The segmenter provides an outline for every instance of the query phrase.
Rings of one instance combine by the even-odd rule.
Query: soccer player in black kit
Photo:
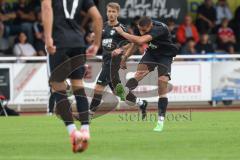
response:
[[[178,47],[172,42],[172,38],[168,28],[166,24],[160,22],[154,21],[148,17],[142,17],[139,21],[138,25],[139,33],[138,35],[132,35],[125,32],[119,27],[114,28],[118,31],[118,33],[127,39],[135,44],[130,48],[122,58],[121,67],[124,68],[126,67],[126,61],[133,52],[137,46],[148,42],[148,47],[139,64],[138,65],[137,71],[134,78],[129,79],[126,84],[126,88],[121,87],[121,84],[117,89],[119,93],[123,92],[123,93],[127,92],[126,99],[130,99],[135,100],[136,96],[131,92],[138,86],[138,82],[144,78],[148,73],[152,71],[157,67],[158,69],[158,95],[159,93],[158,108],[159,109],[158,116],[159,114],[157,125],[153,130],[160,132],[163,130],[163,124],[166,113],[168,102],[167,94],[169,90],[168,85],[168,81],[170,80],[171,66],[173,59],[176,55],[178,51]]]
[[[128,40],[127,40],[122,36],[118,34],[114,28],[114,27],[118,27],[122,28],[126,33],[127,30],[123,24],[119,23],[118,18],[120,11],[120,6],[119,4],[114,2],[110,2],[107,6],[107,14],[108,20],[104,25],[102,39],[102,47],[103,61],[102,70],[98,78],[97,83],[95,87],[93,100],[92,101],[90,107],[90,114],[93,115],[97,110],[98,109],[102,99],[102,94],[108,84],[111,89],[115,94],[115,89],[117,85],[121,82],[118,71],[119,71],[120,67],[121,57],[124,52],[128,49],[130,45]],[[142,114],[143,118],[144,118],[146,114],[146,110],[147,102],[144,100],[139,99],[136,101],[134,101],[140,108],[142,110]],[[118,96],[124,99],[122,100],[125,100],[125,96],[124,98],[122,94]]]
[[[65,124],[71,139],[73,153],[84,151],[87,147],[89,138],[90,140],[88,111],[89,107],[82,80],[85,72],[83,66],[79,66],[78,68],[74,67],[75,63],[83,64],[85,61],[85,56],[95,56],[101,44],[102,25],[102,18],[97,8],[92,0],[42,0],[42,11],[46,49],[48,52],[50,68],[51,72],[50,83],[52,90],[55,94],[57,114],[59,114]],[[92,18],[93,24],[93,29],[96,37],[93,45],[86,49],[84,44],[83,35],[81,32],[80,26],[78,22],[81,10],[85,12]],[[79,131],[74,123],[71,107],[66,94],[67,86],[65,82],[66,78],[70,78],[77,105],[78,112],[80,113],[81,128]],[[69,64],[73,70],[66,76],[64,70],[69,68]],[[59,70],[60,67],[63,70]]]

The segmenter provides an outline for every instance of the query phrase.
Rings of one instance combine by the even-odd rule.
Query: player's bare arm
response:
[[[41,6],[42,8],[42,17],[44,17],[43,20],[44,32],[46,48],[49,54],[54,54],[56,51],[56,46],[54,46],[54,42],[52,36],[53,19],[53,18],[52,1],[50,0],[42,0]]]
[[[126,32],[124,32],[124,30],[120,27],[115,27],[115,30],[122,36],[128,40],[133,43],[135,43],[139,45],[143,45],[142,44],[150,42],[153,38],[151,37],[153,36],[146,34],[148,35],[138,36],[132,35]]]
[[[88,48],[87,53],[86,51],[88,57],[92,57],[96,55],[99,48],[100,48],[102,35],[103,23],[102,17],[99,12],[97,8],[94,6],[92,7],[88,10],[88,16],[92,18],[93,24],[93,31],[95,34],[95,39],[93,45],[92,45]]]
[[[136,43],[131,43],[130,45],[129,43],[129,48],[127,49],[125,53],[122,57],[121,63],[120,64],[120,68],[123,69],[127,69],[127,67],[126,62],[129,57],[135,53],[138,49],[139,45],[135,44]]]
[[[131,44],[128,44],[123,46],[119,48],[118,48],[113,51],[112,52],[112,57],[117,56],[121,54],[124,54],[131,46]]]

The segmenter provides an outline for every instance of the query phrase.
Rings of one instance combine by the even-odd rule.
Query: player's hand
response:
[[[120,68],[124,70],[127,69],[126,59],[125,56],[123,56],[121,61],[120,64]]]
[[[53,41],[53,39],[51,38],[47,38],[46,41],[46,47],[47,51],[50,55],[54,55],[56,52],[56,46],[54,46]]]
[[[94,44],[92,45],[86,50],[86,54],[87,58],[91,58],[95,56],[96,56],[97,52],[98,52],[99,46]]]
[[[123,53],[123,49],[121,48],[117,48],[119,49],[114,49],[116,50],[112,51],[112,57],[118,56],[119,55]]]
[[[118,26],[120,27],[114,27],[115,30],[120,34],[124,33],[124,29],[123,31],[122,27]]]

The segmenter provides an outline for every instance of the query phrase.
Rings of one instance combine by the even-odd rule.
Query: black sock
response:
[[[82,125],[89,124],[89,115],[88,111],[89,109],[89,105],[87,97],[84,89],[77,89],[79,90],[75,90],[74,93],[77,105],[77,109],[79,114],[78,120],[80,121]]]
[[[66,91],[59,91],[54,94],[54,96],[56,100],[56,112],[58,116],[59,114],[61,118],[64,122],[66,126],[67,126],[74,123],[73,117],[72,115],[71,104],[70,104],[68,99],[67,98]]]
[[[90,108],[91,111],[96,112],[98,108],[99,104],[100,105],[102,98],[102,94],[94,94],[94,96],[91,103]]]
[[[132,78],[128,80],[126,84],[126,86],[129,90],[129,92],[127,96],[126,95],[126,100],[132,102],[132,103],[136,103],[136,101],[137,97],[132,93],[132,89],[133,91],[138,85],[138,81],[134,78]]]
[[[126,100],[131,102],[135,104],[136,102],[137,97],[130,91],[129,92],[127,96],[126,95]]]
[[[158,110],[159,116],[165,117],[168,104],[168,98],[159,98],[158,105]]]
[[[52,113],[54,112],[54,108],[55,104],[56,101],[55,96],[56,93],[51,93],[50,97],[49,98],[49,106],[48,106],[49,108],[49,112]]]

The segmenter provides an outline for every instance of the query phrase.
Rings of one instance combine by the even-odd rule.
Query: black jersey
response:
[[[114,28],[120,26],[126,33],[127,31],[123,24],[119,23],[117,25],[113,26],[110,26],[107,21],[104,25],[102,37],[102,48],[103,58],[104,62],[111,60],[111,54],[114,50],[123,46],[124,46],[129,43],[124,37],[119,34],[118,33]]]
[[[74,48],[85,47],[84,41],[84,37],[80,30],[80,26],[78,23],[81,10],[87,12],[94,4],[93,0],[52,0],[53,13],[54,17],[53,28],[53,34],[54,44],[55,44],[57,48]]]
[[[147,32],[146,35],[151,35],[153,39],[148,43],[148,47],[147,52],[154,54],[159,54],[161,55],[175,57],[177,54],[179,50],[179,49],[176,44],[173,43],[172,36],[166,24],[157,21],[153,21],[153,27],[148,34]]]

